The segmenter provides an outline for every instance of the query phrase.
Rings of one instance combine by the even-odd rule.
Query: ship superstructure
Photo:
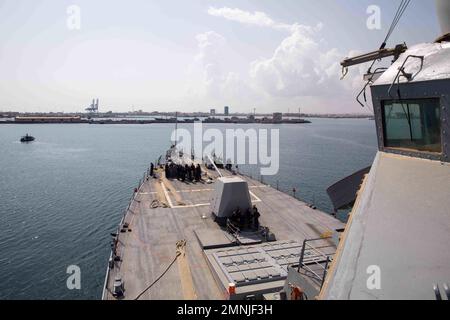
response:
[[[433,43],[419,44],[405,50],[391,66],[379,74],[370,84],[378,141],[379,151],[369,172],[365,175],[336,254],[320,294],[320,299],[441,299],[450,296],[448,285],[450,281],[450,252],[448,248],[450,241],[450,36],[450,2],[438,1],[439,13],[444,34]],[[339,194],[339,199],[349,198]],[[353,179],[347,179],[349,186]]]

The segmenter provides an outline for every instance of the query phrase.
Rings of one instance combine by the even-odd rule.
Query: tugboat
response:
[[[35,140],[35,138],[34,137],[27,134],[21,138],[20,141],[23,143],[27,142],[31,142]]]

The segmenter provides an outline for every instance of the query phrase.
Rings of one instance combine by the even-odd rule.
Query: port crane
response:
[[[94,98],[92,101],[91,105],[87,108],[84,110],[90,113],[98,113],[99,104],[99,100],[97,97],[96,101]]]

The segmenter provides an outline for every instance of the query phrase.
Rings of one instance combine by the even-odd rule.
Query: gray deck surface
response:
[[[176,256],[176,241],[186,240],[186,257],[189,267],[188,272],[176,262],[162,278],[139,299],[227,299],[227,294],[218,286],[194,231],[203,229],[220,230],[219,226],[212,220],[209,204],[215,184],[200,183],[190,184],[174,180],[169,180],[151,179],[143,184],[125,217],[125,220],[132,232],[120,233],[116,252],[121,258],[110,271],[106,280],[107,286],[102,299],[115,299],[111,293],[115,276],[120,274],[125,284],[125,299],[134,299],[165,270]],[[293,240],[301,243],[305,238],[316,238],[327,232],[343,228],[343,224],[330,215],[310,208],[304,203],[284,193],[245,176],[240,176],[248,182],[252,200],[261,213],[261,224],[270,228],[279,240]],[[154,199],[164,200],[170,208],[151,208],[151,204]],[[208,171],[209,176],[215,176],[214,172]],[[193,290],[194,294],[187,294]],[[187,288],[190,284],[194,287]],[[159,175],[164,173],[159,171]]]
[[[340,242],[341,254],[337,253],[334,262],[334,271],[330,271],[323,292],[322,299],[379,299],[383,300],[398,299],[435,299],[433,284],[438,284],[441,288],[450,278],[450,251],[448,247],[450,240],[450,164],[402,156],[379,152],[365,184],[360,193],[359,200],[352,213],[346,229],[346,237]],[[368,288],[367,283],[373,271],[367,271],[371,265],[379,268],[380,288]]]

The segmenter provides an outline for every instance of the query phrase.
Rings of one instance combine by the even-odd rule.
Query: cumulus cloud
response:
[[[209,31],[204,33],[198,34],[196,37],[200,51],[198,59],[210,58],[213,56],[217,56],[217,52],[221,49],[219,48],[224,46],[226,42],[225,38],[221,35],[213,31]]]
[[[275,50],[271,57],[254,61],[251,65],[250,72],[251,77],[257,86],[264,91],[272,95],[288,97],[305,96],[322,96],[335,93],[337,89],[342,89],[343,83],[339,81],[340,67],[338,62],[343,56],[336,48],[326,49],[316,38],[320,29],[320,25],[314,28],[306,26],[296,25],[289,36],[285,38]]]
[[[224,71],[223,63],[227,58],[227,49],[226,51],[227,41],[223,36],[213,31],[207,31],[196,36],[198,51],[194,63],[191,67],[191,74],[199,73],[201,84],[195,83],[188,87],[187,94],[195,97],[189,97],[202,101],[202,97],[207,99],[212,102],[235,102],[244,100],[248,98],[252,91],[242,79],[239,73],[227,70]]]
[[[220,89],[223,79],[220,61],[220,54],[226,42],[225,38],[221,35],[213,31],[209,31],[196,36],[199,52],[196,58],[196,63],[202,68],[203,77],[205,88],[203,88],[203,92],[209,96],[216,97],[220,95]]]
[[[359,88],[362,83],[360,74],[350,73],[346,81],[340,81],[341,69],[339,62],[343,57],[347,56],[335,48],[327,47],[326,42],[320,38],[320,33],[323,27],[322,23],[312,26],[297,24],[286,24],[277,22],[263,12],[249,12],[238,9],[210,7],[208,11],[210,15],[245,24],[282,30],[288,33],[269,57],[257,59],[250,63],[249,74],[244,76],[251,80],[246,84],[245,92],[251,91],[256,95],[263,95],[274,100],[308,97],[314,97],[318,100],[322,99],[328,101],[334,97],[338,99],[345,96],[346,98],[353,97],[355,88]],[[209,87],[207,91],[224,95],[232,92],[236,95],[243,91],[238,89],[243,85],[239,74],[233,73],[223,73],[219,71],[216,64],[204,63],[206,72],[205,81]],[[222,37],[214,33],[198,35],[200,55],[204,61],[211,52],[213,43],[223,44]],[[210,38],[215,41],[207,40]]]

